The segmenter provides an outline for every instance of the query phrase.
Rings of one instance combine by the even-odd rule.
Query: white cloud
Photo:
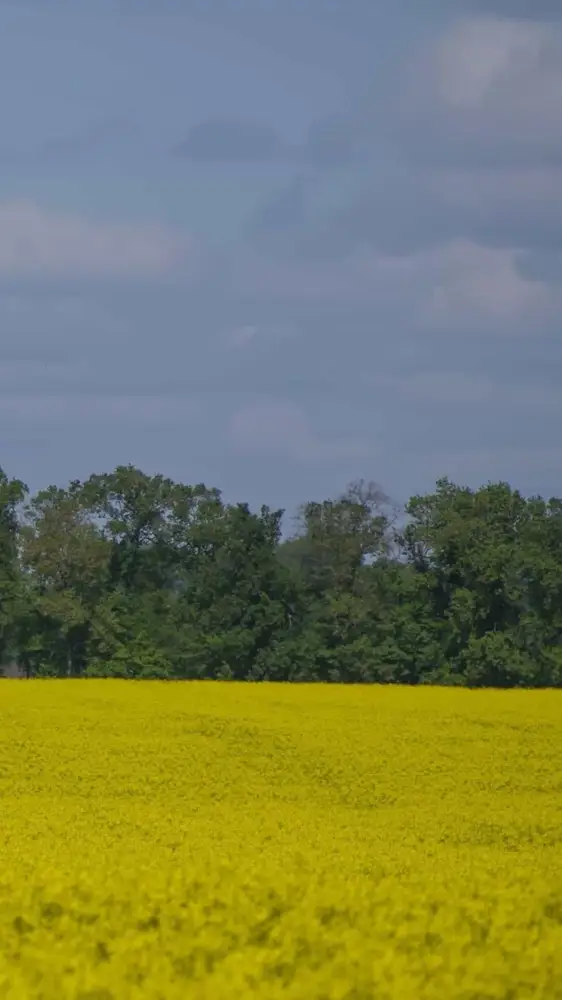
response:
[[[487,104],[501,103],[503,110],[521,108],[522,98],[527,102],[537,96],[537,86],[542,80],[543,69],[541,61],[548,37],[543,26],[527,21],[517,21],[505,19],[483,18],[458,21],[436,47],[434,68],[436,96],[443,103],[460,111],[472,111],[485,108]],[[530,81],[533,86],[530,94],[524,90]]]
[[[399,107],[397,137],[407,146],[414,143],[421,157],[436,159],[453,157],[459,162],[513,162],[517,159],[527,162],[544,163],[545,155],[560,157],[562,153],[562,116],[560,98],[562,91],[562,24],[489,17],[457,19],[446,33],[419,55],[406,71]]]
[[[342,257],[336,262],[294,260],[276,268],[273,262],[265,261],[253,268],[254,258],[246,263],[246,274],[241,272],[239,277],[265,297],[271,296],[308,307],[317,304],[320,308],[343,307],[370,309],[374,326],[380,328],[380,323],[411,330],[518,335],[548,329],[562,317],[562,289],[545,281],[532,279],[523,270],[525,252],[517,248],[493,248],[468,239],[452,239],[410,254],[389,254],[365,248]]]
[[[395,256],[378,253],[357,259],[355,278],[358,288],[370,287],[372,300],[399,311],[401,318],[420,330],[479,332],[513,334],[533,332],[536,324],[548,324],[553,318],[562,315],[562,298],[560,290],[544,282],[526,277],[518,268],[523,251],[488,247],[460,238],[415,253]]]
[[[188,249],[186,241],[179,235],[159,225],[118,224],[94,221],[78,216],[60,214],[46,210],[31,202],[21,201],[4,201],[0,206],[0,276],[11,278],[59,279],[76,278],[162,278],[178,270],[185,262]]]
[[[499,16],[518,18],[527,18],[537,21],[542,19],[553,20],[562,18],[562,11],[559,0],[463,0],[463,6],[468,10],[491,12]]]
[[[303,462],[319,462],[350,458],[367,457],[373,453],[373,448],[363,441],[347,439],[328,439],[316,433],[310,424],[302,407],[291,402],[270,400],[247,405],[232,415],[229,427],[229,437],[234,446],[243,451],[281,454]]]
[[[534,322],[547,322],[561,305],[559,292],[543,282],[526,278],[519,270],[520,251],[485,247],[466,240],[457,240],[420,255],[416,259],[420,275],[426,284],[426,293],[420,313],[421,325],[436,329],[462,329],[489,330],[496,333],[530,332]]]

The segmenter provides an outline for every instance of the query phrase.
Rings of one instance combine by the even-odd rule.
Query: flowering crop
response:
[[[236,998],[311,1000],[518,1000],[562,997],[562,694],[555,692],[476,692],[463,690],[207,683],[169,684],[95,681],[3,681],[0,685],[0,999],[5,1000],[176,1000]]]

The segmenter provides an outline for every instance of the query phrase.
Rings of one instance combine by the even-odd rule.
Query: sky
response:
[[[527,494],[562,495],[562,4],[557,0],[410,0],[385,5],[368,0],[6,0],[0,2],[0,466],[34,490],[129,464],[182,481],[219,487],[227,500],[294,508],[302,501],[338,495],[351,479],[375,480],[397,503],[431,488],[441,475],[474,487],[491,480],[507,480]]]

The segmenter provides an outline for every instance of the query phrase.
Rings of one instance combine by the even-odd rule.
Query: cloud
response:
[[[348,165],[353,162],[358,143],[357,124],[352,116],[341,115],[316,118],[309,124],[303,141],[290,143],[271,124],[257,120],[225,117],[208,118],[192,126],[186,135],[173,149],[174,155],[198,162],[230,164],[287,163],[302,168],[337,168]]]
[[[69,387],[85,374],[86,368],[84,362],[63,362],[50,360],[24,359],[0,359],[0,392],[4,395],[18,394],[22,387],[44,389],[47,384],[53,392],[63,386]]]
[[[296,302],[371,308],[374,326],[380,321],[406,331],[493,334],[551,332],[562,318],[562,146],[562,25],[482,15],[456,18],[409,62],[399,66],[398,99],[388,98],[385,108],[377,95],[350,108],[347,123],[333,126],[341,163],[348,162],[343,173],[298,175],[262,204],[246,229],[257,259],[253,269],[255,283],[280,299],[285,294]],[[391,153],[384,140],[392,139]]]
[[[534,166],[520,168],[507,165],[502,169],[471,169],[441,170],[427,173],[420,184],[427,203],[435,213],[448,220],[449,224],[482,241],[494,246],[547,247],[551,250],[560,246],[562,227],[562,167]]]
[[[391,394],[394,399],[400,399],[405,403],[419,407],[432,406],[445,406],[449,411],[463,407],[485,407],[489,412],[512,405],[515,398],[519,409],[531,410],[562,411],[562,395],[558,389],[549,387],[541,383],[508,383],[483,372],[450,371],[421,371],[397,375],[379,375],[367,380],[373,388]]]
[[[548,248],[551,252],[559,247],[562,228],[562,168],[543,166],[518,167],[507,164],[502,169],[476,166],[443,167],[423,165],[397,169],[391,178],[374,177],[351,193],[346,204],[336,210],[323,224],[329,232],[317,235],[346,249],[362,244],[390,254],[410,253],[460,238],[491,247],[504,248]],[[269,236],[270,243],[279,242],[282,235],[272,230]]]
[[[498,104],[504,112],[521,110],[522,86],[533,76],[533,92],[526,97],[534,102],[536,82],[545,41],[542,27],[511,21],[492,19],[458,21],[436,47],[434,55],[434,77],[435,95],[438,101],[458,111],[479,111]]]
[[[465,9],[477,12],[489,13],[512,18],[538,20],[544,19],[551,20],[562,18],[562,10],[559,0],[465,0],[464,5]]]
[[[134,131],[134,123],[126,116],[111,118],[71,134],[53,136],[38,149],[38,157],[50,160],[75,156],[83,156],[97,152],[106,146],[131,135]]]
[[[532,248],[523,252],[521,256],[521,269],[524,274],[535,280],[541,280],[562,288],[562,248],[559,247],[555,249],[547,245],[542,248]]]
[[[310,124],[302,151],[304,159],[315,165],[323,168],[330,167],[340,167],[352,164],[357,157],[360,147],[362,135],[362,121],[357,121],[354,114],[349,114],[319,119]]]
[[[251,238],[266,239],[272,232],[277,239],[283,233],[292,233],[305,222],[309,207],[309,191],[304,177],[298,175],[287,184],[278,189],[273,190],[269,195],[257,208],[247,226],[247,233]]]
[[[79,216],[59,214],[42,208],[32,202],[18,201],[0,201],[0,277],[42,279],[162,278],[177,272],[185,264],[188,247],[183,237],[162,226],[97,222]]]
[[[139,320],[123,307],[115,285],[109,285],[105,296],[98,285],[77,288],[64,282],[26,282],[7,282],[5,291],[0,282],[0,328],[3,332],[0,342],[0,363],[25,364],[35,362],[42,364],[65,362],[69,357],[75,358],[78,353],[86,351],[89,358],[104,357],[110,349],[115,361],[117,347],[122,351],[134,342],[138,352],[139,345]],[[142,318],[142,305],[137,309]]]
[[[228,431],[231,442],[238,450],[270,455],[274,453],[302,462],[323,462],[351,458],[359,458],[371,456],[374,450],[367,442],[358,440],[326,438],[316,433],[310,424],[302,407],[294,403],[281,400],[270,400],[249,404],[236,411],[231,418]]]
[[[493,447],[457,448],[453,450],[445,450],[434,446],[424,452],[420,449],[419,459],[428,484],[445,475],[455,482],[475,486],[491,481],[496,482],[501,480],[510,482],[527,495],[537,494],[550,495],[560,488],[552,485],[560,482],[560,468],[562,464],[562,447],[542,447],[538,438],[535,446],[523,447],[504,445]]]
[[[562,26],[496,17],[475,17],[456,20],[446,32],[414,61],[398,104],[396,121],[389,121],[389,135],[405,149],[423,161],[451,161],[464,163],[541,163],[562,161],[562,120],[559,97],[562,90]]]
[[[229,330],[224,339],[226,344],[231,347],[238,349],[243,349],[248,347],[255,339],[258,333],[258,327],[255,325],[246,325]]]
[[[409,320],[412,328],[427,332],[508,335],[534,332],[562,316],[562,297],[559,290],[538,279],[533,279],[523,274],[520,265],[521,254],[520,250],[491,248],[458,238],[412,254],[394,256],[375,254],[362,265],[362,281],[371,275],[373,288],[384,290],[386,304],[394,303]]]
[[[175,154],[191,160],[206,163],[261,163],[278,161],[286,158],[289,153],[289,146],[274,128],[265,122],[231,118],[209,118],[193,126],[185,137],[174,149]]]
[[[463,240],[457,240],[427,253],[415,256],[411,261],[414,275],[418,275],[424,288],[420,313],[421,325],[434,330],[472,330],[480,332],[504,333],[533,332],[535,324],[544,325],[556,316],[560,319],[562,302],[559,291],[550,287],[544,281],[528,279],[520,270],[520,251],[485,247]]]
[[[116,146],[123,140],[136,134],[137,128],[133,120],[126,115],[108,118],[92,125],[87,123],[84,127],[53,134],[45,140],[32,145],[15,145],[5,144],[0,147],[0,163],[5,167],[16,169],[27,168],[31,166],[65,163],[80,159],[84,161],[98,153]]]
[[[562,245],[562,167],[543,165],[488,167],[473,165],[455,167],[412,163],[398,166],[390,173],[374,170],[365,181],[363,175],[350,180],[339,204],[320,206],[314,204],[315,194],[302,185],[299,204],[291,197],[292,185],[270,197],[254,216],[247,228],[249,238],[258,251],[284,260],[298,258],[317,259],[342,258],[364,247],[389,255],[410,254],[458,239],[492,247],[543,251],[551,257],[559,252]],[[284,201],[289,209],[283,212]]]
[[[478,334],[512,336],[551,330],[562,318],[562,291],[529,270],[526,254],[518,248],[494,248],[463,238],[447,240],[406,253],[388,253],[362,245],[332,258],[269,258],[255,254],[238,262],[235,283],[241,293],[258,295],[263,299],[310,310],[368,310],[374,330],[385,327],[426,334],[439,333],[471,335]]]
[[[243,352],[249,357],[248,353],[250,348],[261,351],[262,358],[265,350],[281,341],[285,342],[298,334],[299,330],[295,325],[279,322],[273,322],[269,321],[252,324],[245,324],[224,330],[217,335],[217,342],[233,351]],[[260,384],[262,384],[262,378],[260,373]]]
[[[192,419],[198,412],[198,404],[192,400],[154,394],[139,395],[111,394],[36,392],[0,396],[0,418],[15,424],[44,427],[62,424],[67,427],[69,421],[100,424],[111,424],[117,421],[139,427],[181,426],[183,420]]]
[[[344,171],[302,171],[260,205],[246,229],[250,239],[260,250],[285,257],[347,254],[367,245],[387,254],[409,253],[457,239],[500,248],[559,247],[562,222],[562,116],[559,97],[562,92],[562,25],[486,16],[458,18],[400,63],[385,91],[385,102],[375,93],[349,107],[347,118],[322,128],[335,142]],[[317,164],[329,165],[331,160],[318,154]]]

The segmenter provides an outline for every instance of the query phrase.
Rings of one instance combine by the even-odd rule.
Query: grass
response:
[[[130,998],[348,1000],[470,1000],[562,997],[562,694],[555,692],[475,692],[466,690],[95,681],[4,681],[0,682],[0,998],[8,1000],[126,1000]]]

